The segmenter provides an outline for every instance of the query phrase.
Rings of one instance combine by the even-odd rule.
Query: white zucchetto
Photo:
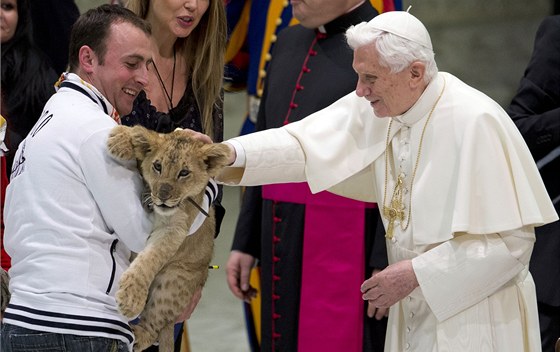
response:
[[[432,50],[433,49],[429,33],[421,21],[406,11],[390,11],[378,15],[367,23],[367,27],[384,31],[401,37],[421,45]]]

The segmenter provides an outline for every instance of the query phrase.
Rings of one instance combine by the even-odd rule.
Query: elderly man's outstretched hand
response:
[[[182,129],[178,128],[175,130],[181,130],[185,133],[192,137],[201,141],[208,144],[213,142],[213,140],[207,135],[203,134],[203,133],[188,129]],[[227,143],[223,143],[228,146],[230,149],[229,163],[230,165],[235,161],[237,156],[236,153],[235,149],[231,144],[226,142]]]
[[[213,143],[212,139],[207,135],[203,134],[204,133],[199,132],[189,129],[185,129],[177,128],[176,131],[179,130],[181,130],[185,132],[188,136],[196,139],[208,144],[211,143]]]

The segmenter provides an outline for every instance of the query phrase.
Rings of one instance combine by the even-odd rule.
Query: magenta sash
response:
[[[365,237],[365,207],[375,207],[375,204],[359,202],[327,192],[312,195],[306,183],[263,185],[263,199],[302,204],[306,204],[303,250],[301,297],[299,314],[298,351],[347,352],[362,352],[363,318],[363,302],[361,298],[360,287],[364,279]]]

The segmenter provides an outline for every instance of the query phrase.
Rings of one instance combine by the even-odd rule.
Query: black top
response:
[[[516,94],[507,110],[522,134],[539,168],[540,173],[557,212],[560,212],[560,183],[557,178],[560,172],[560,15],[545,18],[537,32],[532,56],[523,76]],[[537,293],[537,300],[551,306],[560,307],[560,291],[557,286],[560,281],[560,221],[552,223],[535,229],[536,235],[536,242],[533,251],[529,268],[535,280]]]
[[[200,112],[196,103],[191,88],[187,90],[177,105],[167,113],[157,111],[155,107],[151,105],[151,101],[147,97],[145,91],[140,92],[133,104],[133,108],[131,113],[121,118],[122,124],[130,126],[137,125],[141,125],[149,129],[164,133],[168,133],[178,128],[186,128],[201,132],[202,126]]]

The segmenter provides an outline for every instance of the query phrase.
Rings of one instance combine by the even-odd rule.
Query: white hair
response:
[[[349,27],[346,33],[347,44],[354,50],[365,45],[374,44],[379,56],[380,64],[385,67],[388,67],[392,73],[397,73],[402,71],[408,67],[413,61],[420,61],[426,65],[426,69],[424,77],[424,82],[429,83],[438,71],[437,65],[434,58],[434,51],[417,43],[391,33],[368,26],[368,22],[363,22],[356,25]]]

